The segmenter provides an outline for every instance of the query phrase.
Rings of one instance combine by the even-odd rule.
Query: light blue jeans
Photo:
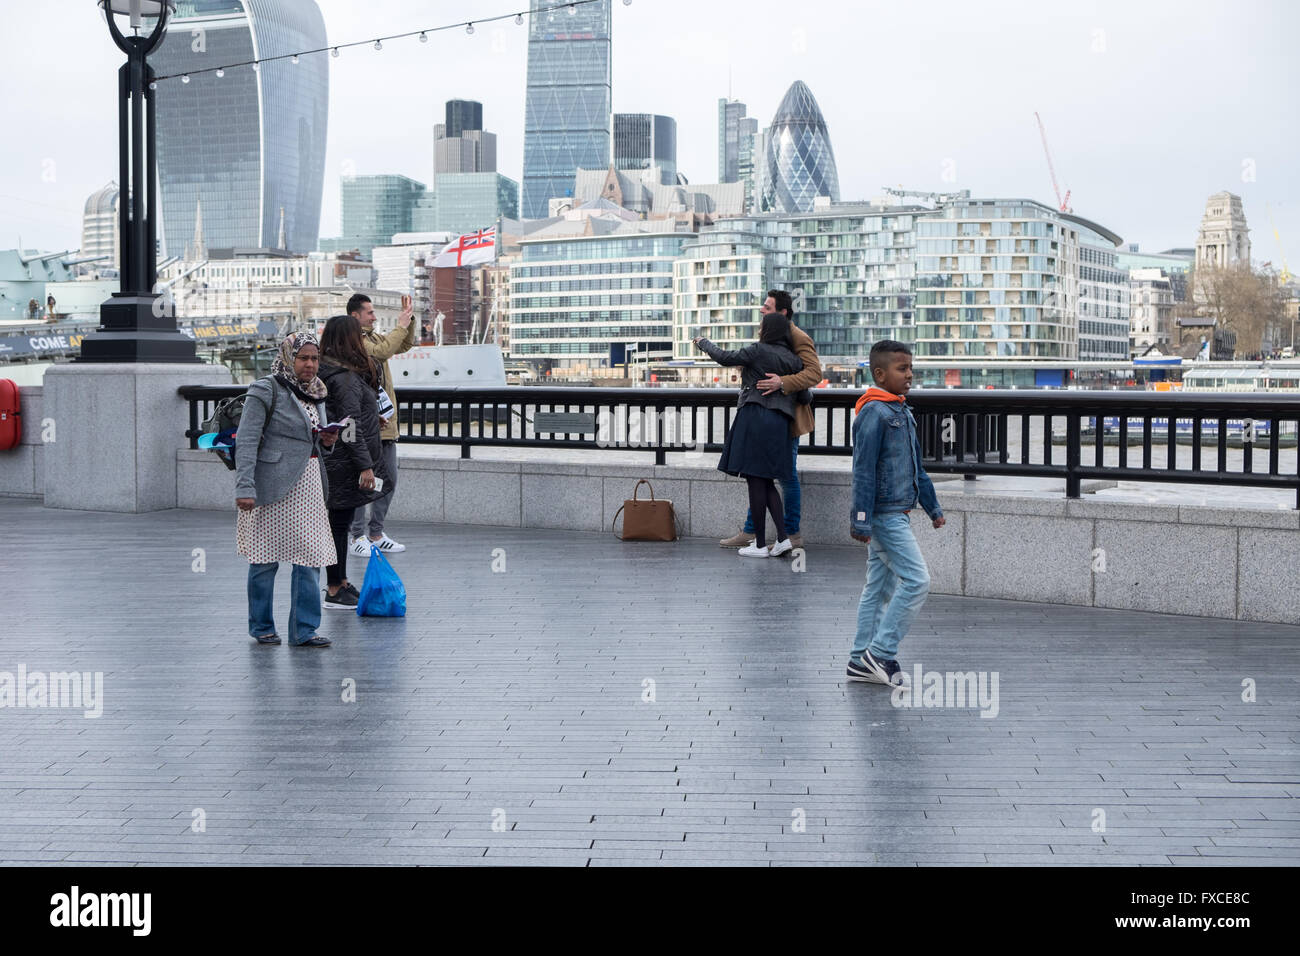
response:
[[[930,575],[911,528],[908,515],[900,512],[876,514],[872,519],[866,578],[859,605],[857,631],[851,654],[855,660],[869,647],[874,658],[895,660],[899,644],[913,623],[929,593]]]
[[[294,564],[291,578],[291,598],[287,637],[290,644],[303,643],[315,637],[321,620],[321,599],[319,591],[319,569]],[[249,634],[254,637],[275,633],[273,606],[274,584],[279,563],[249,564],[247,588],[249,611]]]

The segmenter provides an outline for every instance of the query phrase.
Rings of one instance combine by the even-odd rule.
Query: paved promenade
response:
[[[861,547],[811,548],[802,574],[785,561],[743,561],[710,541],[626,545],[609,535],[402,524],[389,528],[411,550],[392,559],[407,584],[409,617],[383,621],[327,610],[322,632],[335,640],[328,650],[258,646],[246,636],[245,562],[234,550],[234,513],[175,511],[136,516],[46,510],[30,500],[0,499],[4,536],[0,672],[103,672],[103,716],[40,707],[0,708],[0,863],[151,864],[1072,864],[1217,865],[1300,864],[1300,628],[932,595],[899,659],[907,670],[997,672],[997,708],[893,707],[889,690],[843,679],[866,552]],[[289,569],[280,570],[276,621],[284,633]]]

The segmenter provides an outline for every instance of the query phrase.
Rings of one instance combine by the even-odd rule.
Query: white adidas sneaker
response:
[[[371,542],[380,550],[386,553],[397,553],[406,551],[406,546],[392,539],[385,533],[378,542]]]

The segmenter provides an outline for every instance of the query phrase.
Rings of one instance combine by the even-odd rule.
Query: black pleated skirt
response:
[[[783,414],[756,403],[742,405],[738,411],[726,441],[717,469],[733,476],[749,476],[789,480],[791,466],[790,437],[789,433],[790,419]]]

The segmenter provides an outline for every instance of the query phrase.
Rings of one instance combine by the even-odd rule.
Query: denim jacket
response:
[[[872,519],[875,514],[911,510],[918,502],[932,520],[943,515],[933,485],[922,465],[921,448],[915,420],[904,402],[869,401],[863,406],[853,425],[853,467],[851,529],[854,534],[871,536]]]

